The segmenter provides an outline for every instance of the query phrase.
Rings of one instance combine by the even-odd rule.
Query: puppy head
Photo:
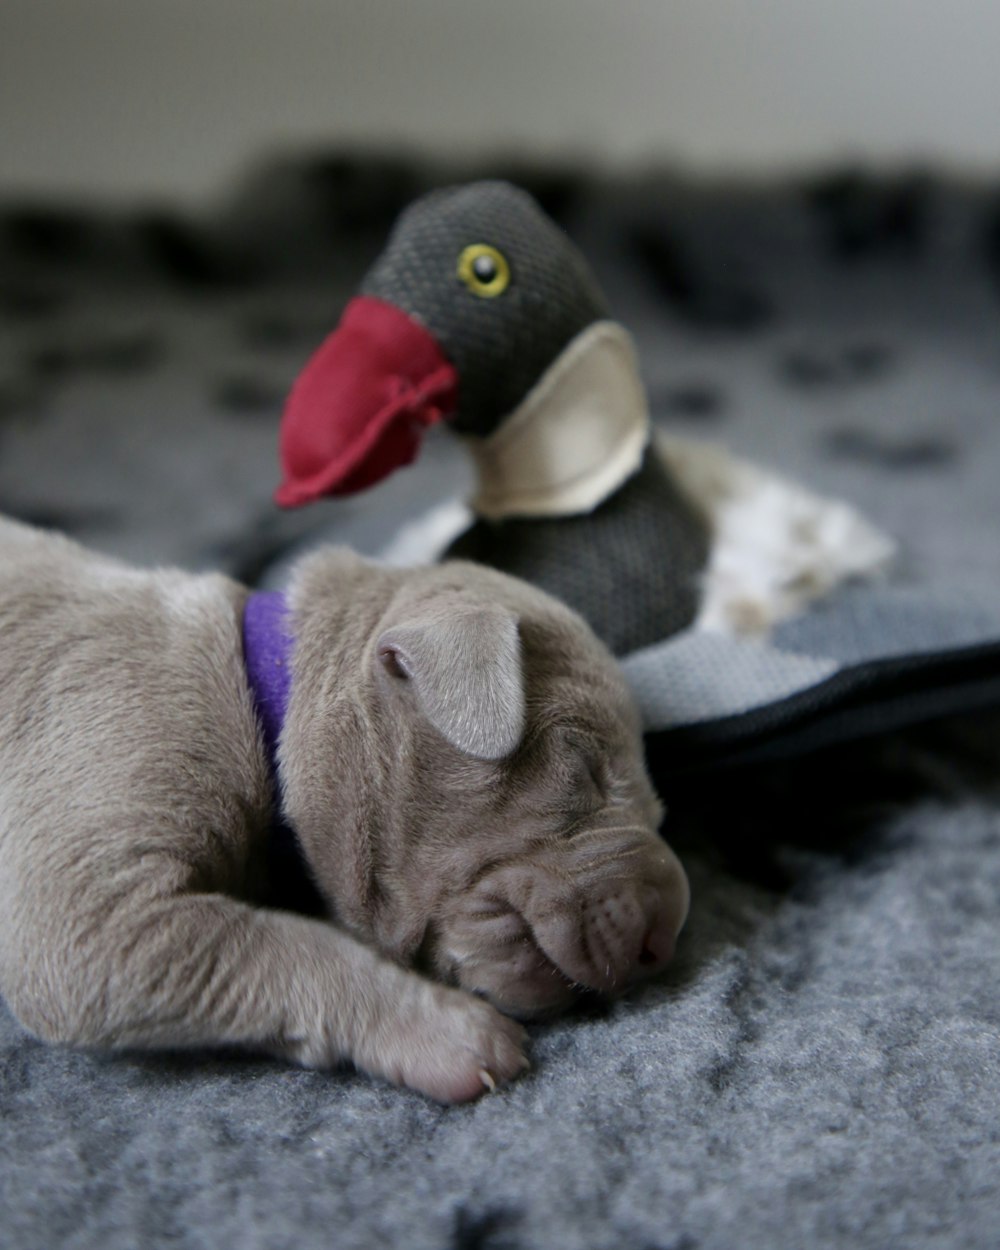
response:
[[[663,967],[686,916],[689,890],[681,864],[657,834],[662,812],[645,772],[638,715],[613,659],[577,615],[534,587],[461,561],[406,573],[373,568],[342,552],[327,552],[306,561],[291,591],[296,641],[292,698],[280,749],[285,810],[335,919],[400,961],[487,997],[503,1010],[526,1017],[564,1007],[584,988],[610,994]]]

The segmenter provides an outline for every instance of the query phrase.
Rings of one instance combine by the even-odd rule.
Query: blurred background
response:
[[[986,0],[840,0],[835,4],[795,0],[510,0],[493,4],[456,0],[4,0],[0,10],[0,187],[21,192],[205,200],[266,149],[318,143],[471,155],[503,150],[562,160],[592,159],[617,165],[670,159],[707,170],[753,174],[855,158],[882,164],[930,160],[961,169],[993,169],[1000,141],[995,52],[1000,43],[1000,8]]]
[[[434,185],[479,177],[509,177],[527,187],[584,249],[617,315],[636,336],[654,416],[677,432],[723,439],[737,450],[871,510],[887,529],[911,535],[922,567],[979,577],[980,566],[927,519],[953,507],[959,466],[986,474],[987,457],[962,459],[955,423],[993,428],[1000,237],[1000,124],[995,67],[1000,7],[975,0],[841,0],[833,6],[799,0],[545,0],[486,4],[449,0],[2,0],[0,10],[0,509],[73,532],[86,542],[139,560],[222,566],[251,580],[269,577],[296,544],[330,532],[373,552],[431,501],[468,489],[468,463],[448,437],[433,437],[418,465],[365,495],[283,515],[274,508],[277,422],[291,381],[336,320],[405,204]],[[961,487],[966,507],[985,523],[993,507],[992,477]]]

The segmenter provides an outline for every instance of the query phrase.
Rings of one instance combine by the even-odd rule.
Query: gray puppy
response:
[[[612,994],[666,963],[686,914],[688,891],[683,869],[657,833],[661,812],[644,770],[638,718],[614,662],[578,617],[548,596],[501,574],[461,562],[410,571],[372,567],[341,548],[319,551],[298,564],[288,597],[290,692],[273,763],[244,658],[243,617],[250,591],[221,576],[130,569],[58,537],[0,519],[0,990],[25,1027],[47,1040],[103,1047],[245,1046],[323,1068],[349,1059],[366,1071],[450,1102],[468,1099],[525,1068],[523,1029],[515,1020],[561,1009],[584,988]],[[329,914],[324,921],[260,905],[277,797]]]

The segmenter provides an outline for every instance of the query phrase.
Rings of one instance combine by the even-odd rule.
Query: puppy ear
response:
[[[376,654],[392,678],[410,683],[421,709],[433,726],[453,745],[473,757],[492,760],[501,758],[515,750],[524,732],[525,710],[520,641],[516,616],[500,607],[455,608],[436,617],[391,628],[378,637]]]

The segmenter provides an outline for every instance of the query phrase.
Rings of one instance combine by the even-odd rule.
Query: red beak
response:
[[[285,408],[280,429],[280,457],[285,478],[274,496],[281,507],[295,507],[328,495],[343,495],[363,490],[415,459],[425,429],[455,411],[459,375],[428,331],[395,306],[375,298],[360,295],[349,302],[337,328],[317,350],[295,382]]]

